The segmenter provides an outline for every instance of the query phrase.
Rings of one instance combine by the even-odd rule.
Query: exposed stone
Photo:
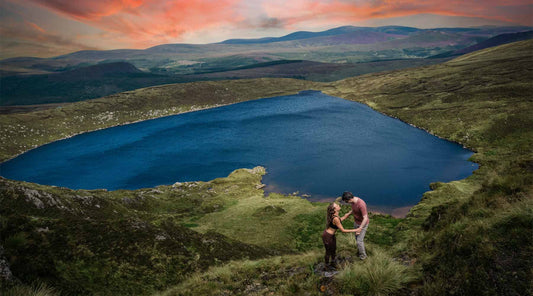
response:
[[[253,174],[263,175],[266,174],[266,169],[264,167],[258,166],[251,169],[247,169],[247,171]]]
[[[86,205],[90,205],[92,203],[93,199],[93,197],[91,196],[87,196],[75,195],[74,194],[73,199],[78,200],[82,202],[82,204]]]
[[[163,241],[167,239],[167,237],[163,235],[156,235],[155,239],[158,241]]]
[[[15,279],[10,269],[9,264],[7,260],[4,256],[4,250],[2,245],[0,245],[0,282],[13,282]]]
[[[52,194],[45,192],[27,188],[19,187],[25,197],[25,201],[33,203],[33,205],[39,209],[44,209],[45,204],[56,207],[61,208],[65,208],[63,204],[62,204],[60,200],[54,198]]]

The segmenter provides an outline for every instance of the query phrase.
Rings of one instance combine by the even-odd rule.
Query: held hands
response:
[[[358,228],[356,229],[355,230],[355,234],[358,235],[361,233],[362,229],[363,228]]]

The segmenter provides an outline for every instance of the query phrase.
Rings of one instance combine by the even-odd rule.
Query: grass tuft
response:
[[[415,279],[408,267],[396,261],[383,251],[375,248],[370,256],[364,262],[356,262],[347,266],[339,273],[335,279],[343,293],[362,295],[390,295],[396,293],[405,287],[410,282]]]
[[[0,290],[0,294],[4,296],[58,296],[59,294],[52,288],[43,283],[37,283],[31,286],[25,285],[17,285],[9,288],[4,291]]]

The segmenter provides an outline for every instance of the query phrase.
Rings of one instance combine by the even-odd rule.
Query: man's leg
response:
[[[368,223],[365,227],[363,227],[359,235],[356,234],[355,236],[358,248],[359,254],[359,258],[362,260],[366,259],[367,256],[364,244],[364,238],[368,227]],[[354,228],[359,228],[360,225],[356,223],[354,223]]]

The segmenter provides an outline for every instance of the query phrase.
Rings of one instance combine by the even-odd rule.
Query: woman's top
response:
[[[334,218],[336,217],[340,217],[338,216],[333,216],[333,218],[329,224],[328,226],[329,228],[338,229],[338,226],[334,224]],[[339,219],[340,221],[340,218]]]

